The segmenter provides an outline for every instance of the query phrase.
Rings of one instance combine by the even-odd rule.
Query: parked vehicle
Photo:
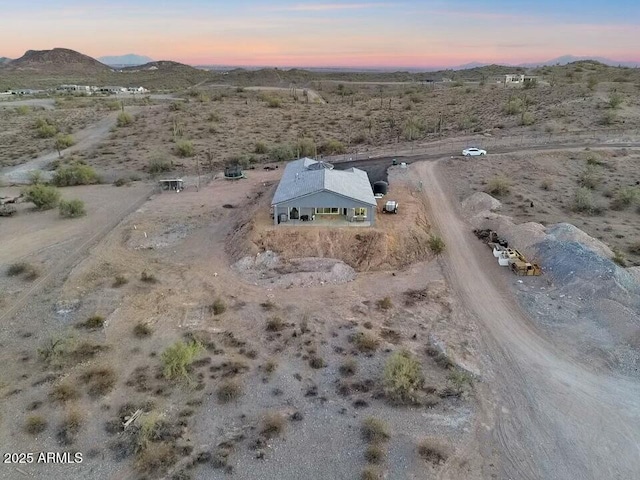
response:
[[[398,206],[398,202],[394,201],[387,201],[384,206],[382,211],[384,212],[382,213],[392,213],[396,214],[397,212]]]
[[[466,149],[462,151],[463,156],[476,156],[485,155],[487,154],[486,150],[483,150],[475,147],[471,147]]]

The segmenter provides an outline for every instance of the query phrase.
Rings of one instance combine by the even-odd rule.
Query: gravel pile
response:
[[[462,208],[466,216],[472,216],[482,212],[492,212],[500,209],[502,205],[500,201],[484,192],[476,192],[462,201]]]
[[[595,368],[610,368],[629,375],[640,376],[640,268],[628,269],[621,268],[612,261],[613,253],[608,246],[571,224],[561,223],[547,227],[533,222],[516,225],[512,218],[489,211],[497,205],[487,199],[485,194],[474,194],[461,205],[474,228],[494,230],[511,245],[542,266],[543,277],[520,279],[516,283],[519,302],[541,328],[584,362],[593,364]]]

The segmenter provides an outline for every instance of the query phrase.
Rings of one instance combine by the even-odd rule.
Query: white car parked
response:
[[[463,156],[472,156],[485,155],[487,154],[486,150],[483,150],[478,148],[472,147],[473,148],[468,148],[462,151]]]

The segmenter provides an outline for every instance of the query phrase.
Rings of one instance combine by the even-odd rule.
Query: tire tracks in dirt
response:
[[[155,189],[155,187],[145,191],[138,200],[118,213],[112,221],[92,235],[85,241],[72,253],[59,263],[52,268],[44,275],[39,278],[25,291],[20,294],[15,302],[4,312],[0,312],[0,325],[7,325],[5,322],[26,305],[30,298],[41,290],[53,280],[57,275],[69,270],[75,264],[84,258],[88,251],[105,237],[127,217],[147,202],[149,197]]]
[[[442,268],[466,314],[479,325],[487,357],[486,380],[495,392],[494,398],[480,400],[494,405],[486,405],[495,420],[489,433],[477,432],[498,451],[502,478],[517,479],[637,479],[640,471],[640,386],[637,382],[610,372],[595,372],[585,365],[576,362],[538,333],[532,321],[519,307],[498,267],[482,245],[472,236],[471,229],[461,218],[435,162],[419,162],[412,166],[423,184],[431,219],[448,245]]]

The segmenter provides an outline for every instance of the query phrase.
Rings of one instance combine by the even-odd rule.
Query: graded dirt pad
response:
[[[360,426],[368,416],[383,419],[391,435],[383,447],[384,462],[377,468],[390,478],[421,477],[426,469],[434,474],[445,471],[477,479],[475,447],[468,442],[475,422],[475,395],[468,376],[447,365],[454,358],[477,372],[477,332],[453,307],[438,262],[417,262],[405,270],[360,273],[348,284],[283,288],[246,282],[231,269],[232,260],[225,252],[225,245],[242,212],[254,211],[257,191],[278,178],[279,172],[256,171],[239,181],[215,180],[197,190],[189,178],[186,191],[158,193],[132,213],[93,248],[84,260],[59,274],[45,291],[32,295],[28,306],[16,313],[1,333],[3,370],[0,393],[3,397],[0,439],[13,450],[80,451],[87,455],[82,465],[20,465],[27,474],[55,479],[109,478],[169,478],[187,471],[195,479],[227,478],[229,469],[239,479],[357,478],[367,464]],[[384,364],[392,353],[403,348],[414,353],[424,373],[423,404],[409,407],[393,406],[385,398],[382,383]],[[177,341],[195,338],[204,346],[188,371],[188,377],[169,380],[163,376],[163,352]],[[430,465],[418,456],[415,446],[427,435],[456,445],[445,465]],[[36,438],[24,430],[30,415],[42,416],[46,424]],[[81,187],[88,192],[107,188],[124,198],[127,187]],[[123,424],[139,409],[146,413],[123,432]],[[16,469],[2,465],[0,478],[15,479]],[[154,454],[168,461],[152,472]],[[447,355],[426,349],[427,344],[438,345]],[[32,241],[25,231],[22,243]],[[141,435],[153,427],[147,440]],[[402,222],[400,213],[392,221]]]
[[[427,245],[430,232],[430,227],[418,187],[407,181],[406,170],[390,178],[390,187],[388,195],[378,201],[375,227],[337,227],[309,226],[294,227],[286,226],[274,226],[269,214],[269,207],[273,192],[273,187],[257,197],[256,202],[237,224],[230,247],[232,256],[239,259],[246,255],[266,251],[273,251],[286,260],[305,257],[327,257],[341,260],[358,271],[381,270],[404,267],[414,262],[432,257]],[[387,199],[398,201],[400,206],[397,214],[385,214],[380,210]]]
[[[490,180],[503,175],[510,184],[510,193],[497,197],[503,204],[497,213],[512,217],[516,223],[533,222],[548,225],[564,222],[574,225],[596,239],[600,240],[611,248],[617,248],[627,260],[629,265],[640,264],[640,257],[634,248],[640,233],[640,178],[637,167],[640,156],[635,149],[599,149],[591,151],[526,152],[500,155],[490,154],[485,157],[453,158],[446,161],[443,166],[459,200],[463,200],[475,192],[488,190]],[[589,190],[593,205],[593,212],[574,212],[575,197],[581,177],[587,171],[591,171],[589,179],[593,178],[594,188]],[[637,198],[621,208],[616,207],[615,200],[621,188],[638,189]]]

